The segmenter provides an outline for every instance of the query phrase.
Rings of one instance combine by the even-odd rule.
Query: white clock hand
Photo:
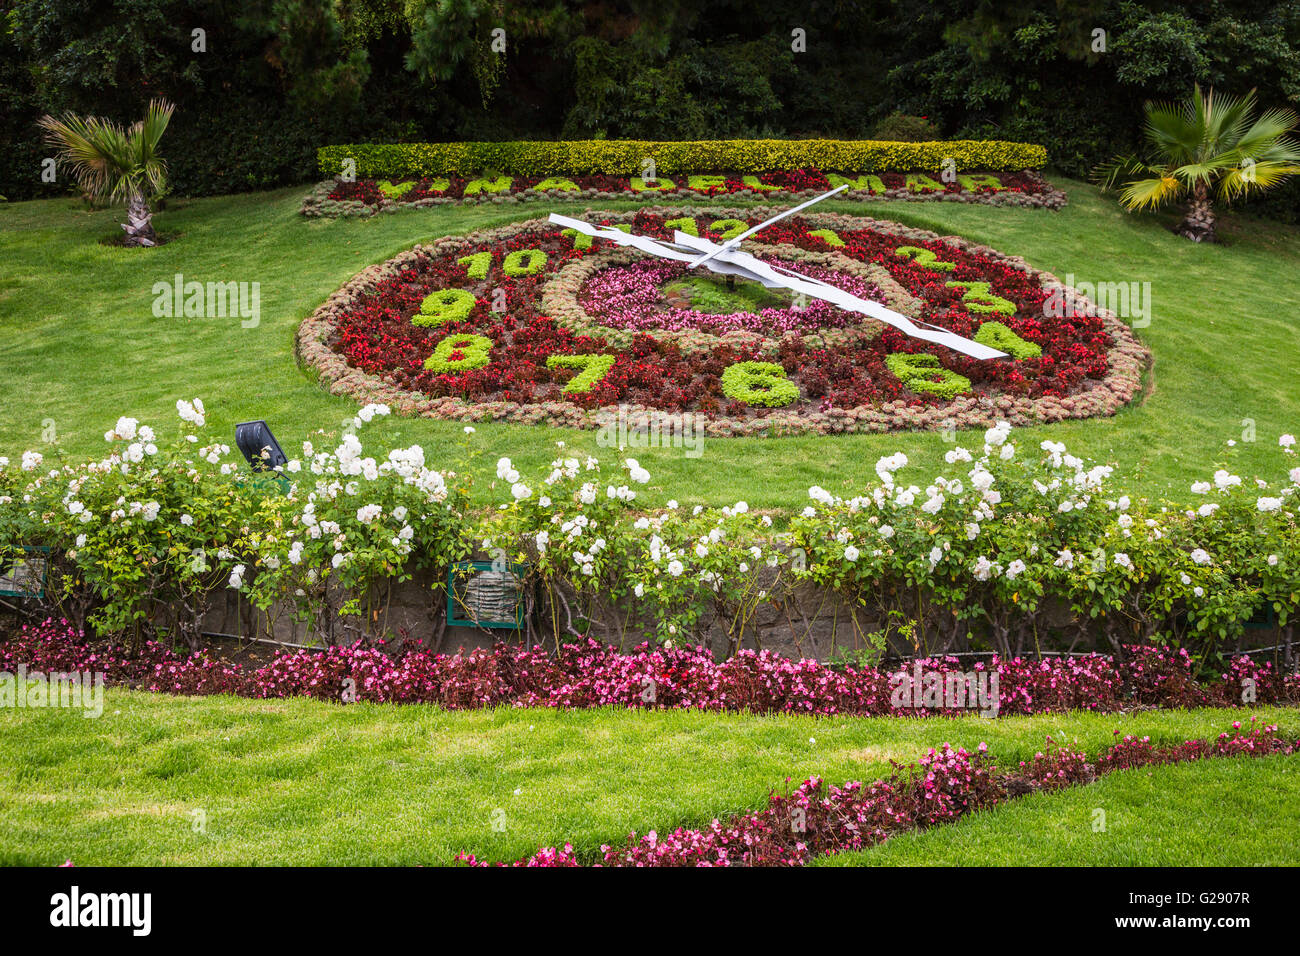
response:
[[[764,228],[780,220],[849,188],[848,183],[785,211],[755,226],[726,242],[710,253],[690,263],[692,269],[706,263],[717,255],[723,250],[735,248],[740,242]]]
[[[844,290],[785,268],[774,267],[745,252],[720,246],[706,239],[677,231],[671,244],[646,236],[629,234],[610,227],[600,227],[552,213],[549,221],[592,236],[635,248],[665,258],[685,263],[700,262],[715,272],[753,279],[770,288],[783,287],[826,301],[845,310],[868,315],[894,327],[908,335],[938,344],[981,360],[1006,357],[1006,353],[929,324],[918,324],[908,317],[869,300],[861,299]],[[709,254],[698,260],[691,250]]]

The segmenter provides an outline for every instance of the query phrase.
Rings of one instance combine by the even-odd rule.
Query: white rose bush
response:
[[[807,575],[816,583],[842,592],[852,606],[864,606],[874,620],[899,612],[917,622],[918,653],[942,653],[965,644],[973,634],[1004,657],[1056,647],[1052,632],[1097,632],[1114,648],[1154,640],[1177,645],[1190,644],[1208,653],[1239,636],[1248,619],[1270,610],[1284,628],[1293,617],[1300,591],[1294,500],[1300,469],[1291,469],[1286,484],[1269,494],[1267,482],[1247,483],[1221,469],[1217,480],[1194,485],[1205,501],[1193,508],[1133,500],[1113,489],[1112,467],[1082,462],[1057,442],[1045,441],[1032,453],[1016,450],[1008,427],[989,428],[979,453],[957,447],[945,455],[950,471],[920,485],[904,481],[905,456],[882,458],[875,468],[880,482],[847,500],[814,487],[807,507],[792,523],[793,542],[808,553]]]
[[[172,435],[124,417],[106,434],[106,455],[88,463],[62,463],[52,451],[0,463],[0,554],[31,544],[51,547],[54,570],[46,602],[55,613],[106,635],[139,639],[152,629],[173,629],[197,648],[199,621],[216,593],[232,587],[266,613],[289,606],[339,643],[385,638],[383,607],[391,587],[425,568],[438,580],[454,562],[469,558],[500,560],[522,569],[527,644],[560,643],[594,634],[685,647],[722,634],[730,655],[757,642],[756,620],[765,603],[789,611],[793,595],[835,593],[849,608],[843,644],[872,643],[871,623],[904,618],[917,655],[986,648],[1005,657],[1056,649],[1091,634],[1116,650],[1141,643],[1187,647],[1208,661],[1239,639],[1247,621],[1267,614],[1288,630],[1300,597],[1295,508],[1300,467],[1275,484],[1210,466],[1180,504],[1131,498],[1118,489],[1110,466],[1084,462],[1055,441],[1019,447],[1005,424],[987,430],[981,448],[951,448],[940,475],[923,477],[901,452],[878,460],[873,479],[849,498],[817,487],[785,514],[757,514],[743,501],[724,507],[643,508],[638,495],[652,477],[634,458],[605,462],[559,449],[551,466],[528,476],[502,457],[486,495],[472,496],[468,470],[434,470],[420,445],[370,456],[352,428],[333,448],[308,444],[276,473],[254,471],[226,445],[204,436],[206,413],[200,400],[182,401]],[[374,404],[357,415],[356,428],[389,410]],[[1283,435],[1278,455],[1291,465],[1294,441]],[[462,459],[474,458],[473,431],[467,427]],[[814,656],[835,649],[809,644]]]
[[[200,437],[205,425],[202,401],[176,403],[183,426],[169,443],[135,420],[123,417],[104,437],[110,448],[103,458],[79,465],[45,466],[36,478],[0,468],[0,554],[34,542],[52,548],[54,571],[47,598],[55,611],[79,626],[87,622],[106,635],[128,632],[137,644],[146,625],[174,628],[197,650],[199,622],[215,591],[224,586],[243,591],[254,605],[265,610],[282,598],[322,621],[330,615],[362,617],[379,584],[408,579],[413,569],[454,555],[466,506],[455,476],[427,469],[420,447],[393,450],[384,461],[364,456],[359,439],[349,434],[335,450],[317,451],[305,442],[302,456],[279,469],[280,484],[267,472],[255,472],[227,445]]]

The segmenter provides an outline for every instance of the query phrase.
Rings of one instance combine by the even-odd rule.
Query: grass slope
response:
[[[1040,750],[1047,733],[1076,740],[1090,752],[1107,746],[1116,728],[1167,743],[1219,733],[1243,715],[1240,711],[1150,712],[1128,716],[1066,715],[1030,718],[934,720],[782,717],[604,710],[562,711],[510,709],[452,713],[425,706],[335,705],[303,699],[256,701],[223,697],[187,698],[110,689],[102,718],[91,720],[69,710],[0,709],[0,863],[50,865],[71,857],[77,864],[446,864],[460,850],[498,861],[528,854],[541,845],[569,842],[590,858],[603,842],[621,842],[628,831],[705,824],[716,815],[763,806],[769,789],[817,773],[833,782],[886,776],[892,760],[910,761],[944,740],[972,748],[983,740],[1004,766]],[[1300,729],[1300,712],[1274,708],[1256,712],[1294,734]],[[1295,789],[1275,796],[1278,816],[1294,819],[1300,807]],[[197,809],[206,815],[204,833],[193,829]]]
[[[1117,772],[1089,786],[1049,795],[1035,794],[972,816],[951,826],[900,836],[872,849],[820,859],[816,866],[1300,866],[1300,844],[1296,840],[1300,794],[1300,754],[1262,758],[1234,758]],[[1095,810],[1104,810],[1105,831],[1093,831]]]
[[[230,439],[233,422],[264,416],[287,449],[320,430],[335,437],[356,405],[325,393],[292,356],[296,324],[359,268],[385,259],[419,241],[559,210],[575,214],[573,203],[412,210],[367,220],[306,221],[297,214],[301,188],[171,203],[157,224],[177,240],[151,251],[104,246],[97,241],[116,232],[117,211],[88,212],[71,199],[0,205],[0,363],[0,454],[36,448],[82,456],[102,448],[101,436],[120,413],[168,426],[178,397],[201,396],[209,406],[211,433]],[[1071,204],[1059,213],[963,204],[825,204],[835,211],[874,215],[981,241],[1079,281],[1150,281],[1154,320],[1141,334],[1155,352],[1154,389],[1143,405],[1111,418],[1034,429],[1031,439],[1064,439],[1074,452],[1119,464],[1134,490],[1179,493],[1216,462],[1247,473],[1277,473],[1276,438],[1282,432],[1300,430],[1300,389],[1285,358],[1300,346],[1300,287],[1293,280],[1300,265],[1300,231],[1241,218],[1225,227],[1228,245],[1200,246],[1170,235],[1164,218],[1127,215],[1090,187],[1066,182]],[[702,459],[686,458],[681,449],[637,450],[654,477],[642,500],[722,504],[744,499],[757,507],[800,508],[812,483],[838,493],[856,490],[878,456],[903,449],[927,476],[947,446],[934,433],[707,441]],[[235,319],[157,319],[151,314],[152,286],[180,272],[187,280],[261,282],[261,323],[247,330]],[[487,452],[475,466],[489,480],[492,461],[504,453],[529,470],[549,463],[556,438],[576,449],[600,454],[594,433],[493,424],[480,426],[474,441]],[[420,442],[432,461],[452,463],[460,424],[394,418],[367,429],[362,439],[387,447]],[[1251,421],[1259,441],[1241,440]]]

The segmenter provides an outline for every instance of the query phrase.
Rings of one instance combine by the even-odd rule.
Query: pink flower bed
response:
[[[1294,753],[1300,742],[1282,739],[1275,724],[1243,730],[1238,722],[1215,740],[1190,740],[1178,745],[1156,746],[1147,738],[1125,737],[1090,762],[1084,754],[1048,739],[1048,748],[1006,773],[991,763],[984,742],[973,753],[946,743],[886,779],[827,788],[822,778],[810,778],[788,794],[771,793],[766,809],[738,814],[700,829],[684,827],[662,836],[653,830],[641,837],[632,832],[623,846],[602,845],[600,866],[802,866],[816,857],[878,845],[897,833],[942,825],[1026,793],[1055,791],[1090,782],[1110,771],[1228,756],[1262,756]],[[570,843],[561,848],[549,847],[507,866],[572,867],[582,865]],[[491,866],[470,854],[458,854],[456,861],[472,866]]]
[[[118,646],[90,642],[64,622],[24,627],[0,645],[0,670],[103,671],[107,682],[174,694],[226,693],[255,698],[309,697],[340,702],[346,685],[355,688],[357,701],[436,704],[452,710],[494,706],[581,708],[604,706],[725,712],[918,716],[969,714],[967,709],[895,707],[889,677],[905,665],[874,668],[834,667],[812,659],[793,660],[768,652],[745,651],[718,663],[705,648],[638,648],[628,654],[595,640],[563,646],[557,653],[497,644],[493,649],[440,655],[418,645],[394,655],[382,645],[279,652],[271,662],[253,670],[203,652],[187,657],[148,641],[134,657]],[[1197,682],[1186,650],[1128,646],[1123,661],[1104,655],[1003,660],[998,658],[972,665],[951,657],[922,659],[906,665],[941,674],[983,672],[998,675],[999,717],[1080,710],[1107,713],[1134,707],[1232,706],[1240,704],[1246,679],[1252,680],[1257,704],[1300,700],[1300,675],[1280,675],[1271,665],[1240,656],[1220,678]],[[648,686],[654,687],[653,704],[645,699]]]
[[[686,265],[674,262],[650,261],[602,270],[584,284],[578,300],[586,311],[604,326],[635,331],[669,331],[698,330],[720,335],[735,331],[752,331],[776,338],[790,332],[797,334],[813,333],[820,329],[841,328],[858,323],[859,317],[818,299],[810,300],[804,308],[766,308],[757,313],[708,314],[685,307],[668,307],[664,300],[662,286],[688,274]],[[860,298],[885,303],[879,288],[862,279],[819,267],[783,263],[770,257],[765,260],[772,265],[801,270],[803,274],[849,292]]]

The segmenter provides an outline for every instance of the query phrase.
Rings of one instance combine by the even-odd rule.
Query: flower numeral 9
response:
[[[419,312],[411,318],[412,324],[423,327],[435,327],[451,322],[464,320],[469,316],[477,300],[472,293],[457,289],[444,289],[433,292],[422,301]]]

